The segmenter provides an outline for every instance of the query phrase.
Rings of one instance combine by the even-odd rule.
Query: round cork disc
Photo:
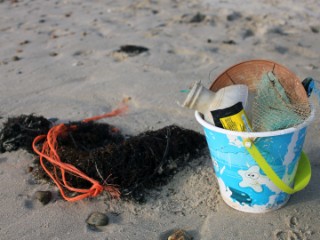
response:
[[[255,91],[257,86],[261,79],[263,74],[267,72],[272,71],[279,81],[285,90],[290,100],[295,104],[299,104],[305,105],[309,107],[309,103],[308,99],[307,94],[300,80],[295,74],[285,67],[275,62],[267,60],[250,60],[242,62],[230,67],[217,77],[213,82],[210,89],[215,92],[221,88],[231,85],[236,84],[243,84],[247,85],[250,91]]]

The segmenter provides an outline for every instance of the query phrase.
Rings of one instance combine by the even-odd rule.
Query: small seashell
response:
[[[109,223],[109,219],[107,215],[99,212],[94,212],[90,214],[86,221],[87,224],[94,227],[101,226],[105,226]]]
[[[35,191],[34,198],[36,199],[42,203],[44,205],[48,204],[51,201],[52,197],[52,193],[49,191],[37,191],[36,193]]]
[[[174,232],[174,233],[169,236],[168,239],[169,240],[192,240],[193,238],[188,234],[187,233],[185,230],[179,229],[175,231]]]

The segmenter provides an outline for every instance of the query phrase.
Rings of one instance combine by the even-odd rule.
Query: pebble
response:
[[[192,240],[193,238],[188,234],[187,233],[185,230],[179,229],[177,230],[172,234],[168,237],[168,240]]]
[[[55,52],[51,52],[50,51],[49,56],[54,57],[58,55],[59,54]]]
[[[17,56],[13,56],[15,57],[12,57],[12,61],[17,61],[21,60],[21,58]]]
[[[239,20],[242,16],[240,12],[234,12],[230,13],[228,16],[227,14],[227,19],[228,21],[232,21]]]
[[[182,15],[181,18],[180,23],[199,23],[203,22],[206,18],[206,15],[199,12],[198,11],[195,15],[187,14]]]
[[[29,40],[25,40],[25,41],[19,43],[19,45],[25,45],[30,43],[30,41]]]
[[[90,214],[86,221],[87,224],[94,227],[105,226],[109,223],[109,219],[107,215],[103,213],[98,212],[94,212]]]
[[[320,26],[310,26],[310,30],[314,33],[319,33],[320,31]]]
[[[48,204],[51,201],[52,197],[52,193],[49,191],[37,191],[36,193],[35,191],[34,198],[36,199],[42,203],[44,205]]]
[[[199,12],[197,14],[193,16],[190,20],[190,23],[199,23],[205,20],[206,17],[207,16]]]

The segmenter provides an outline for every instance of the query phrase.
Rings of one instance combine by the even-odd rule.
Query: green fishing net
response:
[[[288,91],[292,90],[294,89],[285,89],[281,84],[273,72],[267,72],[262,75],[261,80],[258,84],[256,88],[256,95],[253,102],[252,109],[252,125],[253,131],[261,132],[264,131],[273,131],[287,128],[296,126],[303,122],[310,114],[310,109],[308,105],[295,103],[289,97]]]

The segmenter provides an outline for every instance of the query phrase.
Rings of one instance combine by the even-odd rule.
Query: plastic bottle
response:
[[[214,125],[224,128],[237,131],[249,131],[251,130],[249,122],[246,116],[243,108],[246,106],[248,95],[248,87],[245,85],[231,85],[223,88],[216,92],[211,91],[203,86],[200,82],[196,82],[193,86],[183,104],[183,106],[198,111],[204,115],[204,119],[208,122]]]

